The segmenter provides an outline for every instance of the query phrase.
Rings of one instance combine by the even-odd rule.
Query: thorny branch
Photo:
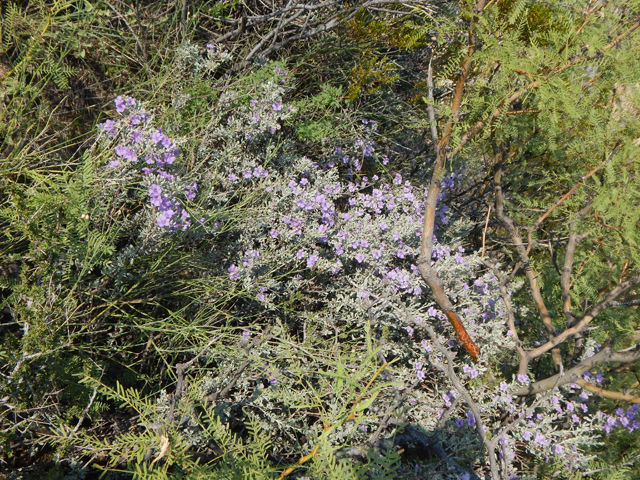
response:
[[[500,294],[506,309],[507,317],[507,325],[511,333],[515,343],[517,351],[520,357],[519,374],[527,374],[528,359],[526,351],[525,351],[519,338],[515,324],[515,315],[513,306],[511,304],[509,292],[507,290],[507,286],[511,279],[505,277],[497,266],[497,265],[488,260],[483,260],[483,264],[490,268],[494,274],[498,278]]]

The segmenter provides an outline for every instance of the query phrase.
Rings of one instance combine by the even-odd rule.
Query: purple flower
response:
[[[419,380],[423,380],[425,376],[425,373],[421,370],[420,370],[416,372],[416,376]]]
[[[309,268],[313,267],[316,263],[318,261],[319,257],[318,255],[314,253],[315,254],[310,255],[307,260],[307,268]]]
[[[250,119],[257,123],[258,122],[260,121],[260,117],[257,115],[254,116]]]
[[[175,151],[168,151],[170,152],[165,152],[163,155],[163,161],[167,164],[172,164],[175,160],[176,158]]]
[[[548,442],[545,436],[540,433],[536,433],[535,436],[534,441],[539,444],[544,446],[548,444]]]
[[[531,432],[526,430],[523,433],[522,438],[523,436],[523,440],[528,441],[531,439]]]
[[[381,250],[373,250],[372,254],[375,259],[380,259],[382,255],[383,254],[379,251]]]
[[[125,101],[127,106],[134,107],[136,102],[134,98],[130,97],[126,97],[126,99]]]
[[[362,253],[358,253],[355,258],[359,264],[363,262],[365,258],[363,254]]]
[[[561,445],[557,444],[553,446],[553,452],[558,455],[563,453],[563,448]]]
[[[110,119],[109,119],[104,122],[105,123],[98,125],[106,131],[110,133],[114,130],[115,124],[114,120]]]
[[[252,107],[254,107],[258,104],[258,100],[250,100],[250,103]]]
[[[160,227],[168,227],[170,224],[171,218],[174,214],[174,210],[166,210],[156,221]]]
[[[467,418],[468,426],[470,427],[475,426],[476,423],[475,418],[472,412],[467,412]]]
[[[121,156],[128,160],[133,161],[137,160],[137,156],[135,152],[124,146],[120,145],[115,148],[115,153],[120,156]]]
[[[272,238],[277,238],[278,234],[278,231],[274,228],[272,228],[269,233]]]
[[[158,176],[159,175],[166,179],[166,180],[171,181],[175,180],[175,176],[167,173],[163,171],[159,170],[158,172]]]
[[[572,415],[572,419],[574,423],[578,423],[580,422],[580,418],[577,415],[573,414]]]
[[[243,330],[242,337],[248,338],[251,337],[251,332],[249,330],[245,330],[244,332]]]
[[[143,136],[142,132],[136,131],[132,133],[132,140],[134,143],[138,143],[143,140]]]
[[[250,170],[245,170],[243,173],[243,177],[246,179],[248,179],[252,177],[252,171]]]
[[[120,161],[118,160],[112,160],[111,162],[110,160],[109,167],[111,168],[115,168],[119,166],[120,165]]]
[[[164,199],[160,196],[151,196],[150,201],[151,204],[157,207],[161,207],[163,204]]]
[[[517,377],[518,381],[521,383],[529,382],[530,380],[529,376],[525,374],[518,374]]]
[[[374,151],[374,150],[373,146],[369,145],[365,145],[363,148],[363,155],[366,156],[371,156]]]
[[[499,389],[504,392],[508,390],[509,387],[508,386],[505,382],[501,382]]]
[[[233,182],[237,180],[238,178],[237,176],[233,174],[229,174],[227,178],[229,181]]]
[[[114,101],[116,107],[116,111],[120,114],[124,112],[126,108],[124,100],[122,96],[117,96],[115,100]]]
[[[163,133],[161,128],[157,128],[159,129],[151,135],[150,138],[154,143],[158,144],[162,142],[165,137]]]
[[[161,187],[155,184],[153,184],[149,187],[148,192],[148,194],[152,197],[158,197],[161,195],[162,191]]]
[[[185,194],[188,200],[192,201],[194,200],[198,190],[198,187],[196,182],[195,181],[192,185],[188,186],[185,192]]]
[[[230,275],[230,279],[236,281],[240,279],[240,274],[239,269],[235,264],[231,264],[228,269],[228,271]]]
[[[470,376],[472,379],[477,378],[478,374],[478,371],[475,369],[471,369],[470,374]]]
[[[407,325],[406,330],[407,332],[410,337],[413,336],[414,330],[412,327],[408,326]]]
[[[462,428],[464,425],[464,421],[462,419],[458,418],[456,421],[456,424],[457,428]]]
[[[273,103],[272,106],[273,110],[277,112],[277,111],[281,111],[283,106],[282,105],[281,103],[277,102],[275,103]]]
[[[305,251],[301,249],[297,252],[296,257],[296,258],[300,260],[304,259],[307,255]]]
[[[213,44],[207,44],[206,47],[209,51],[213,51],[215,47]]]

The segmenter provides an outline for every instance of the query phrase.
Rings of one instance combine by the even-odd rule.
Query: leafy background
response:
[[[419,3],[327,2],[303,23],[258,2],[39,1],[6,2],[1,8],[0,104],[0,279],[2,306],[0,470],[5,478],[254,478],[472,478],[489,474],[482,442],[468,419],[466,401],[449,398],[453,376],[436,367],[447,355],[425,357],[423,341],[437,352],[437,338],[455,339],[452,329],[440,320],[433,337],[411,319],[434,304],[427,291],[419,302],[390,296],[389,303],[406,309],[379,312],[357,295],[370,272],[354,263],[339,278],[292,260],[298,249],[316,246],[311,235],[261,251],[272,297],[263,305],[254,282],[230,280],[228,268],[253,245],[266,246],[270,238],[258,222],[271,211],[265,185],[224,183],[231,167],[265,166],[276,186],[317,167],[320,187],[336,181],[322,166],[333,160],[343,182],[376,176],[390,184],[399,172],[417,191],[428,186],[435,154],[427,108],[433,95],[437,119],[447,119],[472,24],[478,43],[451,145],[459,150],[447,167],[454,180],[443,201],[450,208],[436,235],[452,252],[441,257],[441,275],[453,293],[459,288],[454,252],[464,245],[471,270],[463,274],[496,287],[487,297],[457,295],[456,305],[504,304],[492,272],[481,260],[491,259],[505,277],[522,261],[507,228],[495,214],[494,174],[501,164],[506,210],[523,232],[578,182],[582,185],[533,231],[529,261],[556,330],[567,328],[560,277],[571,233],[584,237],[574,252],[571,303],[577,317],[638,271],[638,125],[637,2],[571,2],[559,5],[525,1],[489,1],[479,17],[467,2]],[[514,458],[504,458],[504,471],[522,478],[637,478],[638,431],[617,426],[603,431],[604,419],[631,411],[638,398],[637,363],[603,364],[591,370],[607,391],[625,393],[624,399],[588,394],[588,418],[566,436],[581,447],[575,459],[525,445],[523,424],[514,429]],[[112,101],[119,95],[132,97],[152,113],[154,125],[179,141],[181,156],[175,167],[182,180],[199,182],[201,191],[188,210],[207,224],[172,236],[157,231],[147,203],[147,184],[105,168],[114,154],[99,124],[117,116]],[[494,395],[503,381],[517,388],[518,360],[514,350],[498,351],[509,339],[486,336],[483,362],[476,368],[456,345],[455,369],[495,432],[513,420],[511,408],[545,414],[540,431],[549,436],[570,428],[546,395],[510,402]],[[638,344],[637,286],[595,319],[584,336],[560,345],[567,370],[604,344],[620,351]],[[532,348],[544,342],[547,334],[521,269],[504,286],[514,307],[520,342]],[[249,140],[251,99],[258,99],[267,114],[273,101],[293,108],[273,122],[281,129],[273,137],[266,129]],[[358,141],[375,141],[375,155],[364,157],[360,169],[340,163],[335,147],[358,151]],[[531,361],[527,373],[534,380],[556,373],[549,354]],[[208,43],[218,44],[233,57],[212,68],[206,63]],[[463,146],[462,134],[497,110],[489,126]],[[527,92],[506,111],[499,102],[520,89]],[[332,27],[298,39],[301,29],[330,23]],[[563,390],[562,403],[576,402],[581,389]],[[506,321],[498,317],[485,327],[498,336]],[[347,195],[334,201],[340,213],[349,211]],[[425,363],[426,378],[419,382],[417,362]],[[435,77],[431,96],[427,72],[431,63]],[[375,119],[378,131],[368,130],[362,119]]]

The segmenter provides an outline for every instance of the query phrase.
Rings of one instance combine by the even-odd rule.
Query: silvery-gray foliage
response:
[[[517,363],[503,296],[494,273],[485,268],[478,252],[465,251],[465,239],[452,233],[446,194],[441,197],[433,264],[481,351],[479,363],[474,365],[454,343],[455,334],[434,302],[416,267],[426,191],[397,172],[381,177],[363,167],[388,162],[375,154],[376,123],[365,119],[343,143],[324,146],[315,158],[296,154],[296,141],[286,133],[286,123],[294,111],[285,104],[286,73],[276,66],[269,80],[250,89],[227,90],[205,115],[210,117],[194,151],[202,162],[199,171],[186,171],[178,157],[169,178],[156,172],[140,175],[133,161],[109,172],[102,195],[115,186],[138,183],[137,200],[148,201],[152,184],[181,198],[183,210],[201,214],[203,222],[168,228],[159,225],[157,210],[148,205],[134,218],[147,245],[171,237],[176,242],[196,240],[216,251],[209,275],[218,278],[233,300],[227,307],[228,324],[210,333],[219,340],[200,351],[209,371],[191,378],[192,388],[173,402],[163,393],[154,410],[142,412],[152,426],[164,425],[192,448],[203,448],[210,439],[223,445],[225,428],[248,420],[271,440],[269,450],[273,456],[310,455],[304,466],[312,479],[339,474],[356,479],[358,470],[343,461],[351,453],[393,445],[410,426],[426,438],[420,446],[448,463],[415,461],[416,469],[432,478],[468,478],[488,472],[487,455],[496,455],[501,478],[515,478],[525,456],[566,464],[569,473],[581,470],[588,459],[581,448],[596,441],[604,418],[589,411],[587,398],[571,384],[554,390],[527,405],[509,393],[530,379],[525,375],[514,379]],[[185,71],[200,74],[198,50],[194,46],[181,57]],[[201,186],[192,205],[182,197],[193,180]],[[445,192],[455,189],[459,176],[454,172],[444,179]],[[152,115],[146,121],[145,139],[159,130]],[[383,478],[370,458],[364,463],[371,478]],[[131,108],[114,128],[124,127],[138,111]],[[114,146],[104,133],[104,149]],[[405,470],[394,460],[397,477]]]

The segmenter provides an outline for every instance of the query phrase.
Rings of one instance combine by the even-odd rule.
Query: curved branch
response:
[[[544,344],[527,352],[528,357],[531,359],[535,358],[554,348],[568,338],[585,330],[593,318],[615,304],[615,299],[620,295],[632,287],[636,285],[640,284],[640,274],[632,277],[628,280],[619,284],[609,292],[604,301],[590,308],[575,326],[568,328]]]
[[[518,396],[523,396],[537,394],[548,390],[552,388],[557,384],[559,386],[574,382],[579,383],[578,381],[583,374],[596,366],[607,362],[628,363],[640,360],[640,343],[629,349],[614,352],[610,345],[605,346],[602,350],[591,357],[584,360],[574,367],[564,373],[564,375],[558,374],[543,380],[521,387],[517,390],[511,393]]]
[[[606,398],[612,399],[620,401],[624,401],[633,403],[640,404],[640,396],[631,395],[604,389],[591,384],[582,379],[576,381],[580,385],[585,389],[601,397]]]
[[[494,179],[495,197],[496,215],[507,231],[515,244],[518,255],[525,268],[525,275],[528,281],[532,299],[546,329],[549,340],[553,340],[555,331],[549,312],[543,300],[537,276],[530,265],[528,259],[528,252],[524,245],[522,238],[515,225],[514,221],[504,213],[504,198],[501,181],[502,175],[502,153],[497,154],[498,159]],[[557,371],[562,371],[562,359],[558,348],[553,348],[552,357]],[[527,361],[534,357],[527,355]]]
[[[436,160],[428,191],[425,207],[421,240],[421,251],[417,264],[419,271],[429,286],[439,306],[443,311],[454,328],[459,341],[477,363],[480,349],[472,340],[466,331],[460,318],[444,290],[444,285],[431,265],[431,259],[433,248],[433,241],[435,226],[436,208],[447,161],[451,158],[449,144],[454,124],[458,121],[464,88],[471,64],[471,58],[475,50],[475,40],[474,23],[470,24],[469,31],[469,44],[467,54],[461,65],[461,72],[458,78],[454,92],[451,114],[447,120],[442,137],[438,141],[438,136],[432,103],[433,95],[433,84],[431,72],[431,62],[429,66],[428,78],[429,94],[429,104],[428,111],[431,128],[432,139],[436,150]],[[473,9],[481,11],[485,0],[478,0]]]

